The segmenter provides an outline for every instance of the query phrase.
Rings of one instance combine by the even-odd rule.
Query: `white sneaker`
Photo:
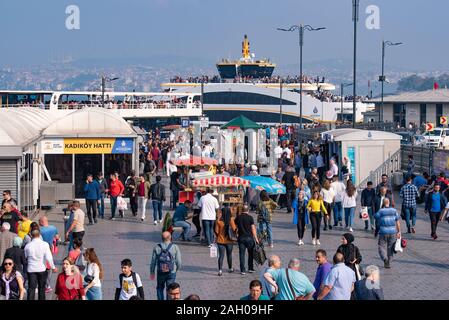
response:
[[[157,225],[158,223],[157,219],[155,222],[154,220],[154,225]]]
[[[315,246],[317,244],[315,239],[313,239],[312,242],[313,245]]]
[[[300,246],[304,245],[304,242],[301,240],[299,240],[298,245]]]
[[[321,244],[319,240],[316,240],[316,244],[318,245],[322,245]]]
[[[159,220],[159,223],[162,224],[162,220]]]
[[[352,227],[349,227],[349,232],[353,232],[353,231]]]

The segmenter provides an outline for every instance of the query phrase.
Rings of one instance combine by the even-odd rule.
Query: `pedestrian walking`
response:
[[[415,227],[416,223],[416,217],[417,205],[416,200],[419,196],[419,192],[415,185],[412,184],[412,176],[407,176],[406,180],[406,184],[401,188],[400,192],[400,196],[403,200],[402,209],[405,213],[405,217],[407,229],[407,233],[415,233],[416,231]]]
[[[140,300],[145,300],[144,289],[142,283],[141,278],[139,274],[133,271],[132,265],[132,261],[129,259],[125,259],[121,261],[121,273],[119,276],[117,284],[116,282],[115,300],[131,300],[131,298],[136,297]]]
[[[55,273],[57,272],[57,268],[55,267],[49,245],[41,239],[39,229],[36,228],[31,231],[32,241],[26,245],[24,251],[27,262],[27,278],[29,282],[28,287],[27,300],[34,300],[36,288],[38,289],[38,300],[46,300],[45,294],[47,271],[47,262],[51,270]]]
[[[239,250],[240,270],[242,275],[246,274],[245,262],[245,258],[246,250],[248,251],[248,272],[251,273],[255,272],[254,269],[254,251],[255,243],[259,243],[257,236],[256,228],[253,217],[249,213],[249,209],[247,205],[244,205],[241,214],[236,217],[235,222],[237,227],[238,241]]]
[[[109,189],[105,190],[109,193],[111,205],[111,216],[110,220],[114,221],[115,219],[115,215],[117,208],[117,199],[120,195],[121,198],[124,194],[125,189],[123,184],[122,183],[117,177],[115,174],[111,174],[110,177]],[[119,210],[119,211],[120,216],[124,216],[121,210]]]
[[[181,291],[180,284],[176,282],[173,282],[168,285],[167,286],[167,300],[181,300]]]
[[[138,202],[137,200],[138,196],[137,192],[138,192],[137,188],[139,183],[139,179],[136,175],[135,170],[132,170],[130,174],[125,181],[125,185],[126,195],[129,197],[131,210],[133,216],[137,216],[138,206]]]
[[[386,189],[386,193],[390,199],[390,206],[394,208],[395,207],[395,203],[393,193],[393,188],[390,182],[387,174],[383,174],[381,178],[381,183],[378,184],[376,188],[376,194],[380,194],[380,189],[383,187],[387,188]]]
[[[19,273],[25,278],[26,259],[25,257],[24,250],[22,247],[23,241],[20,237],[16,236],[13,241],[13,247],[10,248],[6,250],[4,257],[4,259],[9,258],[13,260],[14,264],[14,266]]]
[[[275,300],[310,300],[315,290],[314,286],[307,277],[307,276],[300,272],[300,263],[299,259],[293,259],[289,261],[288,268],[271,269],[264,275],[266,280],[277,289],[278,294],[276,296]]]
[[[0,224],[1,226],[5,222],[9,223],[10,229],[12,233],[18,234],[19,222],[24,220],[23,219],[22,215],[19,211],[14,205],[14,202],[10,200],[6,200],[8,201],[5,201],[0,212]]]
[[[383,290],[380,285],[380,272],[378,267],[374,265],[369,265],[365,270],[365,279],[360,280],[355,283],[354,290],[354,300],[384,300],[384,295]]]
[[[320,234],[321,222],[323,213],[327,215],[327,211],[324,205],[323,199],[318,191],[315,191],[312,196],[307,205],[307,208],[310,214],[310,219],[312,226],[312,245],[320,245]]]
[[[373,182],[369,181],[366,188],[362,191],[361,198],[361,206],[367,208],[367,211],[369,216],[369,220],[365,220],[365,230],[368,230],[369,224],[371,225],[371,230],[375,229],[374,215],[375,211],[375,205],[376,195],[375,191],[373,187]]]
[[[156,286],[158,300],[165,300],[164,293],[165,288],[169,286],[172,283],[176,281],[176,273],[181,267],[181,253],[178,246],[171,242],[171,234],[168,232],[162,232],[162,242],[156,245],[153,250],[150,268],[150,279],[153,280],[156,278],[156,271],[157,273],[157,288]]]
[[[342,200],[342,206],[344,210],[345,216],[345,227],[350,231],[348,232],[353,232],[353,228],[355,212],[357,204],[356,200],[358,195],[355,186],[350,181],[352,180],[348,180],[348,185],[347,183],[346,191],[343,195]]]
[[[342,224],[343,210],[342,203],[343,197],[345,193],[346,189],[346,187],[344,183],[340,181],[337,175],[334,175],[333,180],[331,184],[331,189],[332,189],[335,196],[334,204],[333,208],[334,218],[334,227],[340,226],[341,228]]]
[[[268,245],[272,248],[274,247],[273,243],[272,222],[273,210],[279,207],[278,206],[277,203],[273,201],[264,189],[260,194],[260,201],[258,205],[257,210],[258,232],[263,235],[263,239],[267,238]]]
[[[166,200],[165,191],[165,186],[161,184],[161,176],[157,175],[159,176],[156,176],[156,182],[150,186],[149,193],[151,199],[152,201],[154,226],[158,224],[158,217],[159,219],[159,223],[162,223],[162,212],[163,204]]]
[[[86,300],[85,291],[82,284],[83,282],[82,276],[71,258],[67,257],[63,260],[63,271],[58,275],[55,288],[55,293],[57,300]]]
[[[351,294],[354,289],[354,284],[356,280],[354,271],[348,267],[344,263],[344,257],[342,253],[336,253],[333,258],[334,265],[330,271],[323,284],[323,287],[320,294],[318,295],[317,300],[351,300]]]
[[[53,225],[49,225],[47,216],[42,216],[39,220],[39,226],[41,234],[42,239],[48,244],[51,250],[52,255],[57,253],[57,245],[60,238],[58,233],[58,229]],[[51,278],[52,274],[51,270],[47,270],[46,293],[52,291],[51,284]]]
[[[24,278],[21,272],[17,270],[17,268],[12,258],[6,257],[3,261],[0,273],[0,300],[23,300],[25,293],[24,282]]]
[[[84,288],[86,295],[86,300],[102,300],[102,286],[101,282],[104,273],[102,264],[100,262],[94,249],[92,248],[87,248],[84,253],[85,260],[87,261],[86,274],[84,278]]]
[[[320,194],[323,199],[324,205],[326,209],[326,213],[323,218],[324,222],[324,230],[325,232],[328,228],[332,231],[332,215],[331,215],[333,207],[335,196],[334,191],[331,187],[331,185],[330,181],[326,179],[323,184],[323,188],[321,190]]]
[[[200,200],[203,194],[199,191],[197,191],[194,196],[194,200],[192,205],[193,211],[192,223],[194,224],[196,229],[196,233],[193,238],[197,238],[200,239],[201,235],[201,229],[202,231],[200,217],[201,213],[201,209],[198,205]]]
[[[85,221],[85,214],[80,208],[80,202],[78,201],[73,201],[72,204],[74,211],[73,221],[69,228],[67,229],[66,234],[66,239],[70,238],[68,237],[71,232],[72,234],[73,239],[77,238],[81,240],[82,240],[85,234],[84,219]]]
[[[217,210],[219,209],[219,204],[217,199],[212,195],[213,191],[210,187],[206,189],[206,195],[202,196],[198,204],[201,209],[201,214],[200,218],[202,221],[203,228],[208,247],[211,247],[214,240],[214,223],[216,219]]]
[[[150,182],[145,179],[145,175],[141,174],[139,177],[140,180],[137,188],[138,204],[138,210],[140,214],[140,217],[142,222],[145,220],[146,216],[146,207],[148,199],[150,195],[149,190],[150,192]]]
[[[304,237],[305,229],[306,225],[307,205],[307,201],[305,198],[305,193],[304,191],[300,191],[292,206],[294,211],[293,224],[297,225],[297,229],[298,239],[299,239],[298,244],[299,246],[304,245],[303,239]]]
[[[429,214],[431,223],[431,237],[435,240],[438,238],[437,233],[438,222],[439,222],[444,211],[448,201],[444,195],[440,191],[441,188],[439,184],[435,184],[433,188],[433,192],[428,194],[425,207],[425,214]]]
[[[362,260],[362,256],[358,247],[353,244],[354,240],[355,240],[354,236],[350,233],[345,233],[342,237],[342,244],[338,247],[337,252],[343,254],[345,262],[345,265],[353,270],[356,276],[356,281],[361,280],[361,273],[363,272],[360,268],[360,264]]]
[[[384,263],[384,268],[391,268],[390,264],[392,260],[394,253],[394,249],[397,239],[401,238],[400,225],[400,217],[396,209],[390,207],[390,202],[389,198],[384,198],[383,203],[384,207],[375,213],[376,224],[379,226],[379,230],[378,249],[380,257]]]
[[[14,240],[16,236],[18,235],[10,231],[10,225],[8,222],[4,222],[1,227],[0,240],[0,261],[3,261],[5,254],[7,249],[13,247]]]
[[[97,178],[97,183],[99,184],[100,190],[100,202],[98,205],[98,214],[101,219],[104,219],[104,211],[105,207],[104,204],[104,200],[106,196],[106,191],[108,188],[108,186],[106,180],[104,177],[102,172],[99,172]]]
[[[317,298],[321,292],[324,286],[324,282],[327,276],[332,268],[332,264],[328,262],[327,258],[327,254],[325,250],[321,249],[317,250],[315,255],[315,259],[318,265],[317,271],[316,272],[315,279],[313,284],[315,288],[315,292],[313,296],[314,300],[317,300]]]
[[[286,188],[286,193],[287,209],[287,213],[291,213],[292,211],[291,204],[292,206],[292,200],[294,199],[296,186],[295,185],[295,174],[294,169],[290,166],[288,166],[284,175],[282,179],[282,183]]]
[[[234,271],[232,261],[232,255],[233,247],[236,239],[237,229],[234,218],[231,213],[230,207],[225,205],[218,213],[214,228],[215,235],[218,248],[218,276],[222,276],[223,272],[223,263],[226,252],[226,256],[228,267],[228,272],[233,273]]]
[[[87,215],[89,220],[89,225],[92,225],[94,222],[97,223],[97,207],[100,203],[101,197],[100,190],[100,186],[97,181],[93,179],[93,175],[88,173],[84,187],[84,191],[86,206]]]

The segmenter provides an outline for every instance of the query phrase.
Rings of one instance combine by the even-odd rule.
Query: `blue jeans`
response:
[[[168,286],[176,280],[176,273],[168,272],[170,273],[157,273],[157,288],[156,286],[158,300],[165,300],[166,298],[164,295],[164,291],[167,286]]]
[[[100,204],[98,204],[98,213],[101,218],[104,218],[104,207],[105,209],[104,202],[104,195],[101,195],[100,200]]]
[[[202,221],[204,232],[208,245],[210,245],[213,243],[214,239],[213,226],[214,228],[214,220],[202,220]]]
[[[117,197],[111,196],[110,196],[111,212],[111,218],[114,218],[115,217],[115,213],[117,208]]]
[[[416,223],[416,207],[404,207],[405,211],[406,223],[408,229],[411,227],[415,227]],[[412,223],[410,226],[410,219],[412,219]]]
[[[86,292],[86,299],[89,300],[103,300],[102,297],[102,292],[101,287],[95,287],[95,286],[91,288]]]
[[[339,221],[340,223],[342,220],[342,203],[340,202],[335,202],[335,204],[333,208],[334,218],[334,225],[337,225]]]
[[[191,228],[191,224],[185,221],[177,221],[173,223],[174,227],[182,227],[183,229],[183,233],[182,231],[181,237],[185,240],[189,239],[189,235]]]
[[[352,227],[354,221],[355,207],[351,207],[353,208],[344,208],[345,216],[345,226],[348,227]]]
[[[273,243],[272,228],[272,224],[269,222],[263,221],[265,222],[259,222],[259,232],[262,233],[266,231],[267,233],[267,241],[269,245],[272,245]]]
[[[161,219],[162,221],[162,214],[163,216],[162,209],[162,201],[156,200],[152,200],[153,210],[153,217],[154,221],[157,221],[158,216],[160,221]]]

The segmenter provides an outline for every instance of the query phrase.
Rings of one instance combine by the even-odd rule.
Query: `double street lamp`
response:
[[[300,84],[300,129],[302,129],[303,121],[302,110],[303,112],[302,106],[302,102],[303,80],[303,56],[304,32],[307,31],[317,31],[326,29],[325,27],[315,28],[309,25],[304,25],[300,24],[299,26],[297,25],[292,26],[288,29],[281,28],[277,28],[277,30],[281,31],[285,31],[292,32],[298,30],[299,34],[300,57],[300,80],[299,78]]]
[[[109,78],[103,75],[101,78],[101,82],[102,100],[102,107],[105,108],[105,98],[104,100],[105,94],[105,88],[106,82],[110,82],[120,79],[117,77],[113,78]]]
[[[402,44],[401,42],[394,43],[390,41],[384,41],[383,39],[382,44],[382,75],[378,78],[381,83],[381,106],[379,110],[379,122],[383,122],[383,118],[384,98],[384,82],[386,81],[385,72],[385,50],[387,46],[398,46]]]

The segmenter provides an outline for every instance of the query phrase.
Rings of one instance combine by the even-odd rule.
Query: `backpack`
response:
[[[137,289],[137,278],[136,273],[132,271],[131,274],[133,282],[134,283],[136,287],[137,297],[141,298],[138,290]],[[121,273],[119,276],[120,290],[122,290],[123,281],[124,275]]]
[[[161,244],[157,244],[161,249],[161,253],[159,254],[158,261],[158,272],[162,273],[166,273],[174,271],[175,262],[170,250],[172,247],[172,243],[170,243],[166,249],[162,248]]]

